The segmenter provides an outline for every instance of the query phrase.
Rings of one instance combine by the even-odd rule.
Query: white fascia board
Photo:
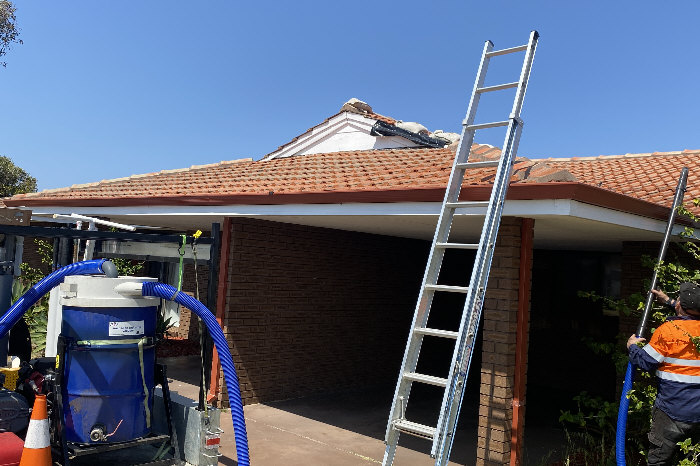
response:
[[[319,216],[414,216],[419,215],[436,216],[440,213],[441,202],[399,202],[393,203],[300,204],[268,205],[185,206],[141,206],[119,207],[71,207],[69,213],[74,213],[98,216],[189,216],[256,217]],[[505,203],[503,216],[534,218],[567,216],[654,232],[665,232],[666,221],[659,220],[567,199],[546,199],[544,200],[510,200]],[[485,216],[486,207],[458,208],[455,215]],[[35,213],[42,214],[66,213],[66,207],[33,208]],[[673,233],[682,231],[684,227],[676,226]]]
[[[261,160],[263,161],[292,156],[307,149],[321,140],[327,137],[338,129],[348,124],[352,124],[360,130],[369,134],[376,120],[348,112],[344,112],[315,127],[302,135],[295,141],[274,152]]]

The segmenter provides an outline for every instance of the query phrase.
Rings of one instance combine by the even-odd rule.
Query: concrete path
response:
[[[368,396],[368,392],[344,392],[273,403],[244,406],[251,462],[255,466],[305,466],[312,465],[335,466],[363,466],[381,464],[384,451],[383,439],[389,404],[384,393],[379,396]],[[189,398],[197,399],[198,388],[191,374],[197,374],[197,360],[193,362],[170,362],[168,371],[171,390]],[[428,455],[430,443],[424,440],[403,436],[397,453],[395,463],[402,466],[432,466],[435,462]],[[465,458],[475,458],[476,438],[475,429],[458,430],[450,465],[467,465]],[[220,464],[232,466],[237,465],[231,416],[229,412],[223,412],[221,424],[225,432],[222,437]]]
[[[271,403],[244,406],[251,462],[255,466],[302,466],[314,465],[331,466],[370,465],[381,464],[384,451],[383,441],[387,418],[394,387],[385,387],[379,390],[351,390]],[[550,420],[540,419],[531,413],[526,431],[524,465],[539,466],[549,464],[544,458],[560,452],[565,442],[562,430]],[[476,406],[471,409],[465,402],[449,465],[473,465],[476,457],[477,419]],[[171,389],[191,399],[198,399],[199,359],[195,357],[167,361]],[[435,463],[429,456],[430,442],[403,434],[394,464],[401,466],[431,466]],[[224,433],[222,441],[220,464],[231,466],[236,465],[235,446],[230,412],[224,412],[221,417]],[[426,407],[413,413],[411,418],[428,424],[434,412]]]

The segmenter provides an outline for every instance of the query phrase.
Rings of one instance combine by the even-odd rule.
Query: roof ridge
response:
[[[612,160],[615,159],[626,159],[659,156],[672,156],[687,155],[695,153],[700,153],[700,149],[692,150],[694,149],[684,149],[684,150],[661,152],[643,153],[629,153],[621,155],[609,155],[587,156],[561,157],[535,158],[530,160],[561,162],[572,161]]]

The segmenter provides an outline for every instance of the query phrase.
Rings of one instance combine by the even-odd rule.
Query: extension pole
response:
[[[664,237],[659,254],[658,260],[653,275],[644,310],[637,332],[637,336],[641,337],[644,333],[646,329],[647,321],[655,295],[651,292],[656,288],[658,275],[658,267],[664,259],[669,241],[672,234],[672,230],[678,206],[682,205],[683,200],[686,187],[688,172],[688,168],[684,167],[681,172],[675,194]]]
[[[682,204],[686,188],[688,172],[688,168],[684,167],[681,171],[674,198],[660,250],[641,320],[636,333],[636,337],[641,337],[644,333],[646,329],[648,317],[652,306],[655,295],[650,291],[656,289],[658,274],[658,267],[664,259],[672,232],[673,227],[678,207]],[[625,451],[627,418],[629,407],[629,399],[626,394],[632,389],[632,383],[634,374],[636,367],[629,361],[623,385],[618,414],[616,437],[616,462],[617,466],[626,466],[626,458]]]

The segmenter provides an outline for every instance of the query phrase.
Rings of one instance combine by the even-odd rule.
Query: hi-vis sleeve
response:
[[[636,345],[632,345],[629,349],[629,356],[630,362],[645,371],[650,372],[656,371],[657,368],[663,358],[663,356],[655,349],[649,343],[642,348]]]

